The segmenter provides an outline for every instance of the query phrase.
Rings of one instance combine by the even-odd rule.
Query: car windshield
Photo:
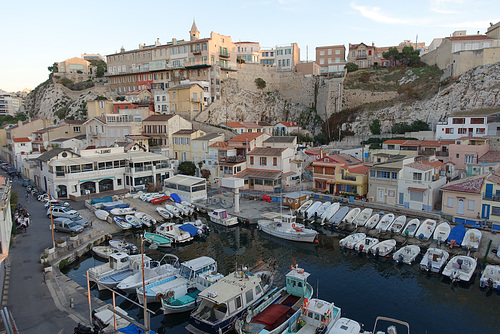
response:
[[[75,217],[71,217],[70,219],[75,222],[81,220],[82,218],[78,216],[73,216]]]
[[[78,226],[80,226],[74,222],[68,222],[68,227],[72,228]]]

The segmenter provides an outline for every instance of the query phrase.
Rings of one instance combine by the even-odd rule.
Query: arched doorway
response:
[[[113,184],[113,179],[106,179],[99,181],[99,193],[107,191],[110,191],[114,189]]]
[[[84,190],[87,190],[91,192],[89,193],[96,193],[96,189],[95,182],[91,181],[89,181],[82,183],[80,186],[80,191],[81,195],[84,195],[88,193]]]

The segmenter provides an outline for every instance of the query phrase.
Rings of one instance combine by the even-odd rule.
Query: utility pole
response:
[[[329,125],[329,121],[327,113],[327,107],[325,104],[325,118],[327,133],[327,139],[329,143],[330,140],[330,134]]]

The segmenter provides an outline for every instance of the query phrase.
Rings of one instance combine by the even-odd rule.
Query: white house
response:
[[[483,109],[460,111],[453,112],[447,119],[439,121],[436,127],[436,139],[443,139],[454,140],[463,137],[475,137],[496,136],[500,135],[500,108],[492,108],[490,109]]]
[[[284,121],[277,123],[274,127],[274,131],[276,135],[281,136],[285,136],[292,133],[298,133],[301,128],[298,123],[294,122],[285,122]]]

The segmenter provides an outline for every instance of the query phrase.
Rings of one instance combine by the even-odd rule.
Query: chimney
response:
[[[172,38],[172,44],[175,45],[177,44],[177,39],[176,38]]]

